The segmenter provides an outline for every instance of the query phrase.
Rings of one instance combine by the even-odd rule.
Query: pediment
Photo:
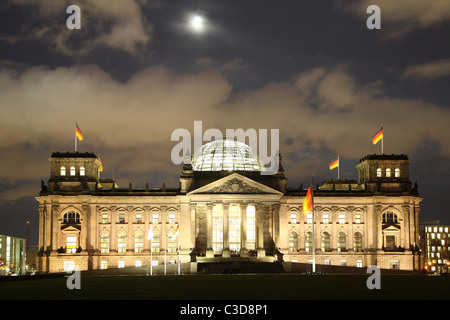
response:
[[[283,193],[279,191],[260,183],[241,175],[237,173],[234,173],[226,177],[220,179],[204,186],[194,190],[188,193],[188,195],[201,194],[264,194],[283,195]]]

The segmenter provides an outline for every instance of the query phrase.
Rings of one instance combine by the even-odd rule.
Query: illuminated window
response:
[[[138,260],[136,260],[135,263],[135,267],[142,267],[142,261]]]
[[[322,216],[322,220],[323,224],[328,224],[329,222],[329,215],[328,213],[324,213]]]
[[[340,213],[338,217],[339,217],[339,224],[345,224],[345,214],[341,213]]]
[[[118,268],[124,268],[125,266],[125,265],[124,261],[118,261]]]
[[[76,170],[74,166],[71,166],[70,169],[70,174],[71,176],[75,176],[76,174]]]
[[[312,224],[313,222],[313,217],[312,213],[308,213],[307,215],[306,213],[307,219],[307,224]]]
[[[174,235],[172,231],[171,230],[168,234],[167,243],[167,251],[170,253],[176,253],[177,251],[177,242],[176,237],[174,240],[173,237]]]
[[[236,205],[230,205],[229,208],[229,248],[231,252],[236,254],[239,253],[240,249],[241,241],[241,224],[240,207]]]
[[[298,236],[296,232],[295,231],[291,231],[289,234],[289,251],[292,252],[297,252],[298,250]]]
[[[152,216],[152,223],[154,224],[158,224],[159,222],[159,214],[157,213],[153,213]]]
[[[384,213],[382,217],[382,223],[387,224],[394,224],[398,223],[398,219],[396,214],[391,211],[387,211],[389,212]]]
[[[119,222],[120,224],[124,224],[126,220],[125,221],[126,215],[124,211],[120,211],[119,214]]]
[[[65,176],[66,174],[66,168],[63,166],[61,166],[60,170],[60,174],[61,176]]]
[[[397,178],[400,177],[400,169],[398,168],[396,168],[394,172],[396,178],[397,176]]]
[[[220,206],[214,206],[212,210],[212,243],[213,251],[216,253],[221,253],[223,249],[223,214],[222,207]]]
[[[308,252],[312,252],[313,240],[312,236],[312,232],[307,232],[305,238],[305,251]]]
[[[64,271],[67,272],[73,272],[75,269],[75,263],[72,261],[64,261]]]
[[[104,224],[108,224],[109,222],[109,214],[107,213],[102,213],[102,223]]]
[[[80,167],[80,176],[85,176],[85,169],[82,165],[82,167]]]
[[[355,222],[356,224],[360,224],[361,222],[361,214],[357,213],[355,215]]]
[[[137,231],[134,236],[134,252],[140,253],[138,252],[143,252],[143,245],[144,233],[141,231]]]
[[[108,264],[107,261],[101,261],[101,265],[100,268],[103,269],[107,269]]]
[[[338,251],[342,251],[346,249],[346,236],[344,232],[339,232],[338,235],[338,244],[337,242],[338,247]]]
[[[249,205],[247,208],[246,214],[247,222],[247,249],[251,250],[255,250],[256,248],[256,217],[255,206]]]
[[[353,247],[354,245],[354,251],[357,252],[361,252],[362,250],[362,234],[360,232],[356,232],[354,235],[354,242]]]
[[[141,224],[143,222],[142,219],[142,213],[136,213],[135,217],[136,221],[136,223]]]
[[[175,224],[175,213],[169,213],[169,224]]]
[[[382,170],[383,169],[379,168],[377,170],[377,177],[382,177]]]
[[[355,265],[359,268],[362,268],[363,266],[363,261],[361,260],[357,260],[357,265]]]
[[[386,177],[391,177],[391,170],[392,169],[388,168],[386,170]]]
[[[329,233],[325,232],[322,234],[321,241],[321,250],[324,252],[329,252],[330,250],[330,237]]]
[[[153,235],[153,239],[151,243],[152,249],[151,247],[152,252],[159,253],[160,251],[160,233],[156,231],[154,231]]]
[[[105,232],[101,234],[100,239],[100,245],[101,253],[109,253],[110,247],[110,237],[108,233]]]
[[[77,245],[77,237],[75,236],[67,236],[66,239],[66,248],[67,248],[66,252],[69,253],[76,253]]]
[[[120,232],[118,235],[118,252],[120,253],[124,253],[126,252],[127,242],[127,237],[125,233],[126,232]]]
[[[297,215],[295,213],[291,213],[290,216],[290,223],[292,224],[296,224],[297,222]]]

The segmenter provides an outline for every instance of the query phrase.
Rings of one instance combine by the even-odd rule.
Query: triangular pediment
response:
[[[237,173],[234,173],[230,175],[194,190],[188,193],[188,195],[199,194],[266,194],[283,195],[283,193],[279,191],[246,177]]]

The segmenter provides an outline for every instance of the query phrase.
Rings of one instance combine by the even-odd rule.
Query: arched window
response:
[[[401,169],[397,168],[395,170],[395,176],[396,178],[400,177],[400,170]]]
[[[127,238],[126,233],[124,232],[120,232],[118,235],[118,251],[119,253],[123,253],[126,252]]]
[[[359,232],[355,232],[354,237],[354,251],[357,252],[361,252],[362,250],[362,234]]]
[[[296,232],[295,231],[291,231],[290,233],[289,231],[289,252],[297,252],[298,250],[298,236]]]
[[[80,222],[80,215],[74,211],[70,211],[66,213],[65,212],[63,219],[63,223],[66,224],[79,224]]]
[[[81,166],[80,169],[80,176],[85,176],[85,170],[86,172],[85,167]]]
[[[329,252],[331,250],[330,245],[330,237],[329,233],[325,232],[322,234],[321,243],[321,248],[323,252]]]
[[[71,176],[75,176],[76,174],[76,170],[74,166],[71,166],[70,169],[70,174]]]
[[[391,170],[392,169],[388,168],[386,170],[386,177],[391,177]]]
[[[144,233],[140,230],[136,232],[134,236],[134,252],[143,252],[143,247]]]
[[[170,231],[167,236],[167,252],[171,253],[175,253],[177,250],[177,241],[176,237],[174,240],[174,233],[171,231]]]
[[[65,176],[66,174],[66,168],[63,166],[61,166],[60,169],[60,174],[61,176]]]
[[[151,247],[152,252],[159,253],[160,251],[160,234],[159,232],[154,230],[153,236],[153,240],[151,242]]]
[[[377,177],[382,177],[382,170],[383,169],[379,168],[377,170]]]
[[[307,232],[305,236],[305,251],[308,252],[312,252],[313,242],[312,232]]]
[[[100,237],[100,245],[101,253],[109,253],[110,247],[110,237],[108,233],[107,232],[103,232]]]
[[[337,242],[338,247],[338,251],[342,251],[346,250],[346,234],[342,231],[338,233],[338,244]]]
[[[382,223],[385,224],[394,224],[398,223],[398,218],[396,214],[391,211],[388,211],[382,215]]]

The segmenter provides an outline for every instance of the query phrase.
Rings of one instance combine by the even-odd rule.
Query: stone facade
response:
[[[282,166],[277,174],[268,177],[252,171],[226,171],[208,172],[194,171],[190,165],[184,165],[180,180],[180,188],[133,188],[131,184],[125,188],[119,188],[113,179],[98,179],[99,161],[93,153],[54,153],[50,159],[51,175],[47,183],[42,182],[40,197],[36,198],[39,203],[40,225],[37,267],[40,272],[58,272],[76,267],[82,270],[140,266],[149,266],[151,257],[154,265],[178,262],[178,256],[182,263],[230,258],[309,263],[312,259],[312,241],[315,241],[315,258],[317,264],[343,265],[365,267],[375,264],[381,268],[418,269],[419,198],[417,184],[413,186],[409,180],[409,160],[403,155],[374,155],[363,158],[357,166],[358,180],[328,180],[314,187],[314,216],[303,213],[303,202],[308,188],[288,189]],[[153,241],[146,240],[151,226],[153,233]],[[178,237],[172,238],[179,227]]]

